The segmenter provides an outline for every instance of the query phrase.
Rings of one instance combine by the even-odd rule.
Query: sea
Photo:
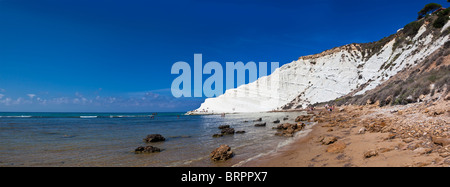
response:
[[[60,113],[0,112],[0,166],[9,167],[71,167],[75,166],[102,167],[223,167],[240,166],[249,161],[271,154],[276,154],[279,150],[305,135],[311,130],[312,124],[308,123],[305,129],[292,138],[275,136],[276,131],[272,128],[278,126],[272,121],[279,120],[283,123],[294,123],[295,118],[299,115],[307,114],[303,112],[286,112],[256,113],[217,115],[186,115],[184,113]],[[229,145],[234,153],[234,157],[226,161],[212,161],[209,156],[213,150],[223,144]],[[219,125],[229,125],[237,131],[246,131],[242,134],[226,135],[215,139],[212,134],[220,134]],[[137,154],[133,151],[138,147],[149,145],[157,147],[162,151],[157,153]],[[149,134],[160,134],[166,138],[164,142],[147,143],[142,140]],[[266,123],[266,127],[254,127],[255,123]],[[262,117],[262,122],[253,121]]]

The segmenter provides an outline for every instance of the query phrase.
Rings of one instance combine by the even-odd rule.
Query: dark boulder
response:
[[[217,148],[213,151],[210,154],[210,158],[214,161],[224,161],[229,159],[233,157],[233,153],[231,149],[228,145],[221,145],[221,146]]]
[[[266,125],[266,123],[259,123],[261,124],[256,124],[253,126],[258,127],[265,127]]]
[[[135,149],[135,151],[136,154],[144,153],[148,153],[161,152],[161,149],[156,147],[150,146],[141,146]]]
[[[146,138],[144,138],[144,141],[148,143],[149,142],[156,142],[165,141],[165,138],[160,134],[150,134],[149,136],[148,134]]]
[[[217,128],[222,129],[230,128],[230,125],[221,125]]]
[[[221,132],[223,135],[234,134],[235,132],[234,128],[224,128],[226,129],[222,129]]]
[[[254,120],[254,122],[258,122],[262,121],[262,118],[257,118],[259,119]]]

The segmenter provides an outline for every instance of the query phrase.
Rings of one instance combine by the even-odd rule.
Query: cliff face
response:
[[[415,21],[415,28],[406,27],[396,33],[377,42],[362,44],[351,44],[325,51],[319,54],[301,57],[297,60],[285,65],[278,69],[269,76],[260,78],[255,82],[229,90],[224,94],[216,98],[207,99],[198,110],[189,113],[213,113],[258,112],[285,109],[305,108],[311,104],[329,101],[349,94],[360,95],[374,88],[406,68],[411,68],[441,47],[449,40],[449,33],[450,21],[441,29],[433,28],[428,20]]]

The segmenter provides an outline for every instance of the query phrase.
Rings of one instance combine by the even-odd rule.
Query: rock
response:
[[[385,99],[385,103],[388,104],[390,104],[393,100],[393,96],[391,95],[389,96]]]
[[[432,150],[431,148],[425,148],[421,147],[414,150],[414,152],[415,152],[422,155],[425,154],[429,154],[433,151]]]
[[[409,150],[414,150],[420,147],[420,144],[418,143],[413,143],[415,142],[408,144],[406,148]]]
[[[382,132],[380,131],[387,126],[386,122],[382,121],[376,121],[366,126],[367,127],[367,131],[371,132],[372,133]]]
[[[443,153],[439,153],[439,157],[440,156],[444,158],[446,158],[450,156],[450,152],[441,152]],[[450,159],[450,158],[449,157],[449,159]]]
[[[324,136],[320,136],[317,138],[317,142],[320,143],[322,142],[325,137]]]
[[[273,123],[277,123],[275,124],[280,123],[280,121],[278,118],[277,120],[273,121]]]
[[[294,127],[290,127],[282,132],[285,134],[288,134],[293,135],[295,132],[295,128]]]
[[[376,150],[369,150],[370,151],[366,151],[364,154],[364,158],[372,158],[370,157],[378,156],[378,151]]]
[[[305,126],[305,124],[303,123],[295,124],[286,123],[278,125],[275,129],[282,130],[287,130],[289,128],[298,129],[300,130],[304,128]]]
[[[380,106],[380,101],[378,100],[372,105],[376,106]]]
[[[326,152],[333,153],[339,153],[343,152],[346,147],[346,144],[342,141],[337,141],[337,142],[330,145],[328,147],[326,150]]]
[[[147,137],[143,139],[144,141],[148,143],[149,142],[156,142],[165,141],[165,138],[160,134],[149,134],[151,135],[147,135]]]
[[[289,133],[282,131],[284,132],[278,132],[274,134],[277,136],[292,137],[295,135],[293,133]]]
[[[402,142],[409,143],[413,141],[415,140],[412,138],[407,138],[402,140],[404,141]]]
[[[262,121],[262,118],[257,118],[259,119],[254,120],[254,122],[258,122]]]
[[[390,151],[395,150],[392,148],[380,148],[377,150],[381,153],[389,152]]]
[[[258,127],[265,127],[266,125],[266,123],[259,123],[261,124],[256,124],[253,126]]]
[[[285,130],[286,130],[291,127],[294,127],[295,124],[285,123],[286,124],[282,124],[280,128],[280,129]]]
[[[310,115],[300,115],[302,116],[298,116],[295,120],[295,122],[308,121],[314,116]]]
[[[367,128],[363,127],[358,131],[358,134],[365,134],[366,129]]]
[[[333,143],[337,141],[337,138],[333,136],[329,136],[324,138],[321,140],[321,141],[323,145],[328,145]]]
[[[404,100],[408,103],[412,103],[415,102],[415,101],[411,95],[409,96]]]
[[[214,134],[212,137],[214,138],[223,137],[223,134]]]
[[[247,132],[245,131],[237,131],[234,133],[238,134],[242,134]]]
[[[148,153],[161,152],[160,148],[155,147],[151,146],[144,146],[146,147],[141,146],[135,149],[135,151],[136,154],[144,153]]]
[[[386,126],[382,128],[381,131],[383,133],[387,133],[393,131],[393,128],[389,126]]]
[[[419,96],[420,103],[421,102],[425,99],[426,96],[422,94]]]
[[[314,118],[314,122],[322,123],[326,121],[327,120],[323,117],[318,117],[318,116]]]
[[[436,116],[444,114],[446,111],[443,109],[436,109],[436,110],[429,112],[429,116]]]
[[[443,163],[449,165],[450,165],[450,158],[448,158],[444,160]]]
[[[450,138],[444,138],[432,137],[432,139],[433,143],[438,145],[445,146],[450,145]]]
[[[285,121],[289,119],[290,118],[286,117],[282,119]]]
[[[224,128],[226,129],[222,129],[221,132],[223,135],[234,134],[235,132],[234,128]]]
[[[275,133],[276,136],[280,136],[293,137],[295,133],[302,130],[305,126],[305,124],[303,123],[296,124],[284,123],[286,124],[281,124],[274,128],[282,131]]]
[[[443,99],[446,101],[450,100],[450,94],[447,94],[445,98]]]
[[[394,133],[389,133],[388,136],[383,140],[391,140],[396,138],[396,134]]]
[[[233,157],[233,153],[231,149],[228,145],[221,145],[210,153],[210,158],[215,161],[224,161],[229,159]]]
[[[230,128],[230,125],[221,125],[217,128],[219,129],[223,129]]]
[[[297,123],[297,128],[295,128],[301,130],[307,125],[304,123]]]

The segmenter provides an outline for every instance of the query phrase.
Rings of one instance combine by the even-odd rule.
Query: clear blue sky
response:
[[[221,63],[241,61],[246,62],[252,61],[277,62],[281,65],[291,62],[301,56],[318,53],[331,48],[351,43],[360,43],[376,41],[395,32],[417,17],[417,12],[430,2],[425,0],[379,0],[375,1],[353,0],[316,0],[312,1],[226,0],[215,1],[205,0],[166,0],[162,1],[142,0],[119,1],[112,0],[0,0],[0,111],[36,111],[141,112],[164,111],[187,111],[198,107],[205,98],[184,98],[176,99],[171,96],[169,88],[177,75],[170,75],[171,65],[178,61],[185,61],[193,65],[193,53],[203,53],[203,62],[216,61]],[[435,2],[447,7],[447,0],[436,0]]]

